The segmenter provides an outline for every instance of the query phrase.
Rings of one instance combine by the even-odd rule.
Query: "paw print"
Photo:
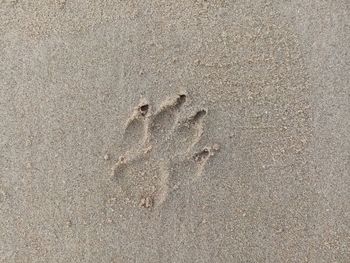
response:
[[[152,114],[152,109],[148,103],[144,101],[136,108],[127,123],[123,139],[125,152],[119,159],[113,167],[113,178],[118,184],[121,190],[122,195],[134,205],[139,205],[140,207],[149,208],[163,204],[171,195],[187,183],[192,183],[202,175],[204,167],[210,156],[219,150],[219,146],[215,144],[213,146],[207,147],[198,152],[194,151],[196,145],[199,141],[203,133],[203,121],[207,113],[205,109],[200,110],[191,116],[186,118],[181,118],[183,108],[186,103],[186,95],[182,94],[164,101],[156,111]]]

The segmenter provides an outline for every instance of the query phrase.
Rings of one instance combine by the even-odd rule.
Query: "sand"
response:
[[[346,0],[324,1],[212,0],[155,1],[1,0],[0,8],[0,262],[313,262],[317,263],[350,262],[350,81],[349,68],[350,36],[350,3]]]

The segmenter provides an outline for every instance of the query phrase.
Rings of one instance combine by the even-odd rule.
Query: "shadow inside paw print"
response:
[[[190,117],[183,119],[181,117],[182,109],[186,103],[186,95],[182,94],[164,101],[156,112],[152,113],[152,109],[147,102],[142,102],[134,111],[127,123],[123,140],[124,142],[125,153],[121,156],[113,168],[113,178],[117,181],[124,196],[135,205],[147,208],[160,205],[166,201],[171,193],[179,189],[185,184],[194,182],[194,180],[202,175],[204,167],[207,161],[219,148],[216,144],[210,147],[206,147],[202,150],[198,152],[194,152],[195,145],[199,142],[203,133],[203,121],[207,113],[204,109],[198,111]]]

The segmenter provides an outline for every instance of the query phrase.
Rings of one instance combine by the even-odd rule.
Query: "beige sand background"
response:
[[[97,1],[67,0],[28,1],[24,0],[0,0],[0,262],[298,262],[337,263],[350,262],[350,105],[349,100],[350,2],[346,0],[322,1],[217,0],[149,1],[101,0]],[[200,118],[193,117],[199,112],[204,112]],[[139,112],[139,106],[149,107]]]

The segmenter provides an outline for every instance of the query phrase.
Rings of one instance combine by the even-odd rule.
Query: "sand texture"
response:
[[[157,0],[153,1],[117,0],[0,0],[0,262],[99,262],[103,263],[158,262],[307,263],[350,263],[350,0],[281,1],[263,0]]]

